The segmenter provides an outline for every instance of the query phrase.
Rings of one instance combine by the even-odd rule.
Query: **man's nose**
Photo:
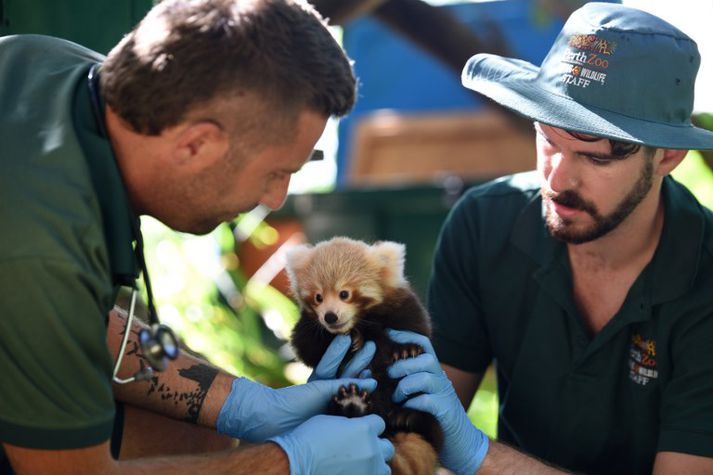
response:
[[[269,188],[260,201],[261,204],[273,210],[277,210],[284,204],[289,186],[290,180],[290,176],[288,176],[282,180],[271,182]]]
[[[549,186],[552,191],[559,192],[576,188],[579,182],[577,166],[575,162],[575,157],[566,153],[561,152],[552,156],[550,160],[550,172],[547,178]]]

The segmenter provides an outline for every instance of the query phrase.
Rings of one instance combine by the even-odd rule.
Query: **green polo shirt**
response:
[[[500,404],[498,438],[560,467],[587,473],[651,473],[656,451],[672,451],[713,457],[713,216],[681,185],[668,176],[662,184],[666,223],[654,258],[635,281],[617,315],[599,332],[590,338],[573,300],[571,276],[565,245],[549,236],[543,223],[538,176],[532,172],[504,178],[470,190],[450,213],[438,241],[429,293],[429,306],[435,329],[434,342],[440,361],[468,372],[483,372],[493,360],[496,364]]]
[[[132,251],[132,216],[110,145],[97,128],[86,79],[90,66],[103,60],[102,56],[68,41],[35,35],[0,37],[0,197],[0,371],[0,441],[24,447],[52,449],[75,448],[97,444],[110,438],[114,415],[111,376],[113,361],[106,344],[107,315],[115,300],[117,285],[129,282],[138,273]]]

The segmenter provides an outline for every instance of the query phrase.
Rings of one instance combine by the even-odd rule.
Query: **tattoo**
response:
[[[191,423],[196,424],[209,389],[218,373],[218,369],[207,364],[196,364],[191,367],[178,370],[179,376],[197,383],[197,390],[181,392],[174,390],[164,382],[159,380],[159,373],[151,377],[149,387],[146,395],[149,396],[155,392],[161,401],[173,401],[175,407],[184,403],[188,409],[183,420]],[[129,340],[125,353],[127,355],[134,355],[138,360],[140,369],[146,368],[149,364],[148,360],[143,354],[137,338],[140,328],[134,327],[129,330],[134,337]],[[127,330],[126,325],[124,325],[119,337],[124,335]],[[125,319],[125,315],[117,310],[118,315]]]
[[[203,364],[198,364],[186,369],[179,370],[179,375],[198,383],[198,389],[191,393],[185,393],[180,397],[185,397],[188,407],[188,412],[185,420],[193,423],[197,423],[198,417],[203,405],[205,398],[210,387],[218,373],[217,369]]]
[[[185,404],[187,408],[187,412],[183,420],[197,425],[199,415],[206,397],[208,391],[218,373],[217,369],[205,364],[197,364],[189,368],[179,370],[178,374],[185,378],[196,382],[198,386],[196,390],[189,392],[181,392],[174,390],[164,382],[159,382],[159,377],[155,376],[151,378],[151,383],[147,393],[147,396],[155,392],[162,401],[173,401],[174,405]]]
[[[142,370],[150,365],[148,359],[143,354],[138,340],[138,336],[140,332],[140,328],[135,323],[130,330],[126,324],[127,316],[126,312],[117,306],[113,309],[120,320],[122,320],[121,329],[118,333],[119,341],[122,341],[127,331],[131,332],[124,353],[124,357],[129,356],[135,356],[138,360],[140,369]],[[121,358],[121,355],[117,355],[117,358]]]
[[[148,366],[148,360],[143,354],[140,346],[138,342],[130,340],[128,344],[127,343],[127,348],[126,355],[135,355],[139,360],[141,368]]]

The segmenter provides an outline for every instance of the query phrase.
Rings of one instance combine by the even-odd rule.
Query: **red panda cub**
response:
[[[314,246],[304,245],[295,248],[287,254],[287,270],[293,294],[299,303],[301,311],[300,318],[293,330],[291,341],[299,359],[311,368],[316,366],[336,334],[351,334],[353,344],[341,367],[369,340],[374,341],[377,349],[369,368],[378,383],[376,390],[369,396],[354,385],[348,388],[342,387],[328,408],[330,414],[352,417],[375,413],[386,421],[385,435],[395,445],[395,454],[390,463],[393,474],[434,474],[437,462],[437,454],[443,443],[442,431],[438,422],[431,414],[402,407],[391,400],[398,381],[388,377],[387,369],[395,360],[417,356],[424,351],[416,344],[405,345],[393,342],[384,331],[388,328],[413,331],[431,337],[430,319],[404,277],[405,246],[401,244],[383,241],[372,245],[342,237],[337,237]]]

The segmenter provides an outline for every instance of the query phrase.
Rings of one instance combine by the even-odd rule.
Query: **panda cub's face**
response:
[[[349,333],[356,323],[358,314],[363,306],[369,300],[359,296],[359,290],[352,287],[342,286],[338,288],[318,288],[308,292],[300,296],[304,305],[311,309],[319,323],[328,331],[335,334],[344,333]]]
[[[388,290],[406,283],[403,274],[404,245],[388,242],[383,242],[372,245],[346,238],[334,238],[314,246],[297,246],[287,254],[287,269],[292,291],[299,303],[302,310],[306,310],[320,325],[333,334],[349,333],[357,323],[362,312],[372,306],[382,302]]]

